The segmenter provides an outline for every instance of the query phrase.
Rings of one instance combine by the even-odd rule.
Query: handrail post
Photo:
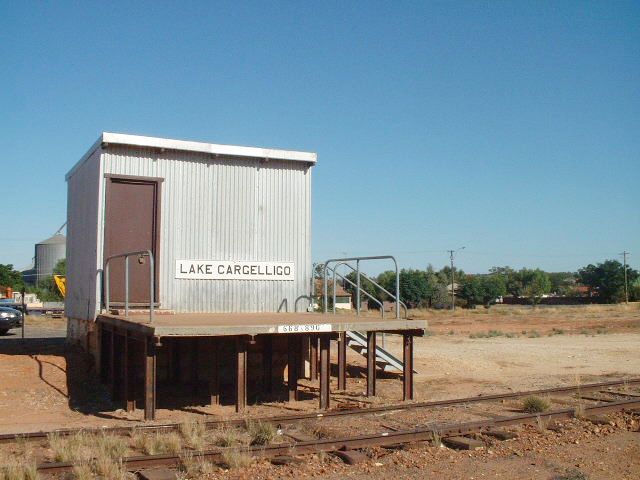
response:
[[[327,302],[328,298],[327,285],[327,263],[326,263],[324,264],[323,265],[323,312],[326,314],[328,310]]]
[[[337,297],[336,290],[336,270],[335,265],[332,270],[333,274],[333,296],[332,309],[332,313],[335,314],[336,312],[336,301]]]
[[[151,251],[147,251],[149,256],[150,274],[150,323],[153,323],[154,319],[155,290],[155,264],[153,255]]]
[[[363,273],[360,273],[361,276],[370,282],[379,289],[383,292],[390,296],[390,297],[395,298],[394,294],[387,290],[378,283]],[[341,265],[345,265],[355,272],[357,270],[353,266],[346,262],[341,262],[336,264],[336,268]],[[406,306],[404,302],[400,301],[400,306],[405,309],[405,314],[409,314]]]
[[[106,264],[104,269],[105,283],[104,285],[106,301],[105,300],[105,305],[107,313],[110,311],[110,292],[109,283],[110,285],[109,276],[109,261],[107,258]]]
[[[395,298],[396,304],[396,319],[400,319],[400,307],[403,306],[407,312],[407,307],[400,299],[400,273],[397,261],[393,256],[387,255],[382,256],[355,257],[343,258],[333,258],[328,260],[324,263],[325,307],[325,313],[327,313],[326,303],[327,297],[327,267],[330,263],[337,262],[356,261],[356,269],[351,268],[356,271],[357,280],[356,291],[358,297],[356,303],[358,316],[360,313],[360,308],[361,304],[360,299],[360,292],[361,284],[360,277],[361,275],[370,281],[372,280],[360,272],[359,264],[361,260],[378,260],[389,259],[394,262],[396,277],[396,292],[395,296],[375,282],[372,281],[373,284],[389,295]]]
[[[357,314],[359,317],[361,308],[360,289],[361,287],[360,272],[360,259],[356,260],[356,278],[357,286],[356,288],[357,294],[356,302]]]
[[[151,250],[143,250],[113,255],[107,258],[104,263],[103,273],[104,277],[104,283],[105,307],[108,313],[110,309],[110,261],[116,258],[125,258],[125,293],[124,291],[125,316],[129,317],[129,257],[134,255],[143,256],[149,256],[149,262],[150,280],[149,297],[150,302],[149,311],[149,322],[153,324],[155,308],[155,261]]]
[[[129,313],[129,255],[125,255],[125,317],[127,317],[128,319]]]
[[[394,257],[393,260],[395,265],[396,275],[396,296],[395,294],[396,300],[396,319],[400,320],[400,278],[397,261],[396,261]]]
[[[354,287],[357,285],[344,276],[338,273],[337,272],[338,267],[342,265],[347,265],[354,271],[353,267],[345,262],[337,263],[332,270],[334,274],[339,277],[345,282]],[[383,304],[376,298],[370,294],[365,290],[362,292],[370,299],[380,306],[381,315],[384,320],[384,313]]]

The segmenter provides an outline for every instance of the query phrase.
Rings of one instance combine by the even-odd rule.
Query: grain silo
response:
[[[65,258],[66,252],[66,238],[63,234],[57,233],[51,237],[35,244],[35,263],[36,283],[42,281],[44,278],[53,274],[53,269],[59,261]]]

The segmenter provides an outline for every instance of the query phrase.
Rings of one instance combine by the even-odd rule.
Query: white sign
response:
[[[290,325],[279,325],[277,329],[277,333],[311,333],[330,332],[332,331],[331,324],[315,324],[297,325],[294,324]]]
[[[292,262],[259,262],[241,261],[237,262],[231,261],[201,260],[176,260],[175,278],[180,279],[228,280],[268,280],[291,281],[295,280],[295,264]]]

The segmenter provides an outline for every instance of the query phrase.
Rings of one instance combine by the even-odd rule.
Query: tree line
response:
[[[12,288],[15,291],[19,292],[24,288],[26,293],[35,293],[41,301],[63,301],[63,298],[58,289],[52,276],[47,276],[39,280],[36,285],[26,284],[20,272],[15,270],[12,264],[0,264],[0,286]],[[66,276],[66,258],[58,261],[53,270],[53,274]]]
[[[459,269],[454,269],[455,295],[460,306],[472,308],[481,305],[488,308],[501,297],[509,296],[520,299],[525,299],[535,307],[547,295],[562,297],[589,297],[593,303],[617,303],[625,300],[625,267],[617,260],[607,260],[602,263],[586,265],[575,272],[547,272],[540,269],[521,268],[517,270],[508,266],[491,268],[486,274],[467,274]],[[400,298],[411,308],[447,308],[451,302],[451,268],[446,266],[436,271],[430,264],[425,270],[415,269],[403,269],[400,273]],[[637,271],[627,266],[627,274],[628,296],[630,301],[640,301],[640,275]],[[394,294],[396,280],[395,271],[384,271],[372,280]],[[361,288],[382,303],[392,298],[365,278],[361,278]],[[356,288],[345,281],[344,288],[351,293],[355,293]],[[346,278],[356,284],[356,274],[352,271]]]

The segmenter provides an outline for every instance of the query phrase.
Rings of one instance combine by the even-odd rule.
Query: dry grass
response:
[[[525,316],[532,315],[546,317],[564,316],[572,314],[584,315],[610,313],[619,313],[632,312],[640,310],[640,302],[633,302],[628,305],[623,304],[609,305],[598,305],[554,306],[534,308],[522,306],[496,305],[489,309],[472,309],[456,308],[455,313],[449,310],[413,309],[409,310],[409,317],[414,319],[443,318],[449,317],[454,318],[474,317],[491,315],[510,316]],[[375,314],[379,315],[376,310]]]
[[[92,470],[90,463],[86,462],[82,462],[77,464],[73,467],[72,474],[74,479],[79,480],[90,480],[96,478]]]
[[[57,433],[50,433],[47,437],[50,447],[53,453],[53,459],[57,462],[68,462],[89,461],[93,456],[93,450],[95,438],[85,432],[81,431],[70,436],[64,436]]]
[[[181,472],[183,478],[195,479],[214,474],[218,469],[216,465],[200,457],[194,458],[193,453],[189,452],[184,452],[181,456]]]
[[[524,398],[522,402],[522,408],[525,412],[532,413],[541,413],[547,411],[550,407],[549,401],[543,398],[535,396],[529,396]]]
[[[247,425],[247,431],[251,438],[250,444],[262,446],[263,445],[268,445],[272,441],[276,434],[276,429],[274,425],[268,422],[257,421],[257,422],[250,421]]]
[[[35,461],[33,459],[29,459],[10,457],[2,460],[2,464],[0,467],[0,479],[5,480],[34,480],[39,478]]]
[[[73,477],[80,480],[98,478],[106,480],[123,480],[131,477],[124,466],[122,460],[127,453],[129,448],[128,443],[123,437],[105,434],[88,434],[82,431],[67,437],[54,433],[50,434],[48,438],[49,444],[54,456],[54,461],[78,463],[73,470]]]
[[[246,451],[242,451],[238,449],[227,449],[222,454],[222,459],[225,466],[230,469],[235,469],[249,466],[253,460],[252,456]]]
[[[203,450],[207,442],[207,434],[206,423],[201,420],[191,420],[181,424],[179,428],[181,434],[187,446],[195,450]]]
[[[545,433],[549,425],[550,419],[547,417],[542,417],[538,414],[536,417],[536,422],[539,433]]]
[[[156,433],[147,435],[141,434],[133,440],[134,445],[148,455],[171,454],[177,454],[181,452],[182,448],[182,439],[179,434],[172,432],[165,433],[157,432]]]
[[[231,447],[236,445],[240,440],[238,432],[232,428],[227,428],[223,427],[216,432],[214,444],[221,447]]]

